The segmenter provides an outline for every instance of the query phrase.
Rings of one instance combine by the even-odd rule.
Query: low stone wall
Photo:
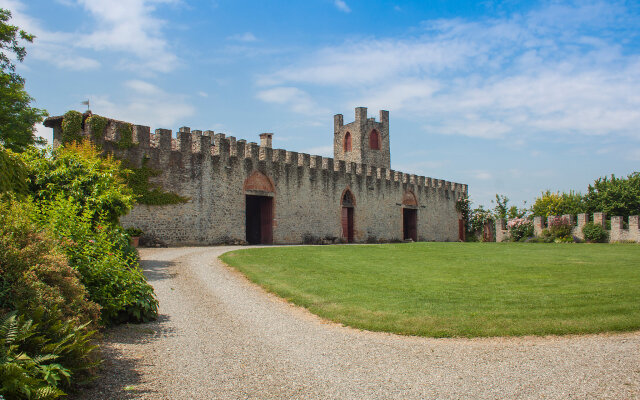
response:
[[[628,229],[624,229],[624,217],[618,216],[611,217],[610,225],[612,229],[606,230],[606,213],[594,213],[592,217],[594,223],[601,226],[608,232],[609,242],[635,242],[640,243],[640,228],[639,224],[640,218],[638,215],[630,216],[628,220]],[[584,240],[584,236],[582,232],[582,228],[589,220],[589,214],[577,214],[577,219],[572,215],[562,215],[561,217],[567,219],[574,227],[572,231],[573,236],[577,237]],[[496,242],[509,241],[509,232],[506,227],[507,221],[499,218],[496,222]],[[542,231],[548,227],[551,220],[557,216],[549,216],[546,221],[541,217],[534,217],[533,223],[534,227],[534,235],[537,237],[542,235]]]

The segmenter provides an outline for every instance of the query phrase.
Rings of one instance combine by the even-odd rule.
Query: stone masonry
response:
[[[456,209],[456,201],[467,193],[467,185],[394,171],[390,167],[388,111],[380,111],[380,122],[368,117],[366,108],[356,108],[356,121],[343,126],[343,115],[335,115],[334,149],[335,159],[271,148],[273,133],[260,134],[260,145],[209,131],[192,130],[182,126],[173,139],[171,130],[157,129],[152,135],[148,126],[132,125],[134,146],[124,149],[118,146],[119,128],[124,122],[109,119],[104,137],[96,141],[105,150],[139,168],[143,162],[162,173],[151,181],[190,199],[187,203],[162,206],[136,205],[132,211],[121,219],[123,226],[135,226],[171,245],[206,245],[246,241],[248,233],[250,197],[270,198],[268,213],[263,211],[261,224],[268,224],[274,244],[297,244],[311,238],[334,242],[346,237],[343,203],[347,199],[352,210],[353,242],[367,242],[403,240],[404,209],[411,209],[418,241],[455,241],[459,239],[459,215]],[[54,147],[62,142],[62,117],[51,117],[44,124],[54,129]],[[347,132],[351,134],[351,150],[345,152],[344,140]],[[92,138],[90,125],[85,123],[83,134]],[[377,141],[371,142],[369,137],[375,129]],[[370,143],[377,143],[378,149],[370,149]]]
[[[639,226],[640,216],[629,216],[627,229],[623,228],[624,222],[624,218],[620,216],[615,216],[611,217],[610,225],[611,229],[607,230],[609,242],[635,242],[640,243],[640,224]],[[572,214],[562,215],[561,217],[566,219],[573,226],[572,235],[584,241],[584,235],[581,230],[589,220],[589,215],[583,213],[577,215],[577,222]],[[509,240],[509,232],[506,228],[506,221],[502,219],[496,220],[496,241],[499,242]],[[536,216],[533,221],[535,236],[541,236],[543,230],[549,226],[549,222],[556,216],[548,216],[546,223],[542,217]],[[601,226],[606,230],[606,213],[593,213],[593,223]]]

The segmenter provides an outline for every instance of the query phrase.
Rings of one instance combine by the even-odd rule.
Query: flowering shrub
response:
[[[511,241],[522,241],[534,235],[534,230],[532,221],[524,218],[515,218],[508,221],[507,228],[510,233],[510,237]]]
[[[566,217],[561,217],[557,216],[550,219],[548,229],[551,236],[555,239],[562,241],[573,241],[572,234],[573,226]]]

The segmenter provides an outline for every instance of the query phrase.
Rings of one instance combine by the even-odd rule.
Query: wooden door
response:
[[[273,198],[264,196],[260,200],[260,228],[261,244],[273,244]]]
[[[342,207],[341,221],[342,227],[342,233],[343,237],[348,243],[352,243],[354,241],[353,212],[354,209],[351,207]]]

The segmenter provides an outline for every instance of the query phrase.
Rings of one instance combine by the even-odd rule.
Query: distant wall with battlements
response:
[[[592,216],[592,222],[597,225],[601,226],[607,232],[609,242],[635,242],[640,243],[640,216],[629,216],[627,222],[622,216],[613,216],[610,220],[610,229],[607,229],[607,221],[605,213],[594,213]],[[573,226],[572,234],[576,239],[584,240],[584,236],[582,229],[589,220],[589,215],[584,213],[577,215],[577,219],[572,215],[563,215],[558,217],[564,218],[569,224]],[[538,216],[533,219],[534,233],[535,236],[541,236],[544,230],[550,226],[552,220],[559,216],[549,216],[545,222],[544,218]],[[496,222],[496,242],[508,241],[510,236],[505,219],[498,219]]]
[[[456,200],[467,193],[467,185],[394,171],[388,168],[271,148],[271,134],[262,134],[260,145],[209,131],[190,130],[186,127],[181,128],[173,139],[171,130],[157,129],[153,134],[147,126],[126,124],[132,126],[134,145],[128,148],[119,147],[120,126],[127,123],[109,119],[104,136],[92,139],[105,150],[139,168],[143,162],[162,173],[151,181],[190,199],[187,203],[161,206],[138,205],[120,220],[124,226],[134,226],[172,245],[205,245],[245,241],[246,237],[247,194],[273,197],[273,244],[301,244],[306,237],[327,238],[343,238],[341,201],[346,190],[350,190],[354,199],[353,212],[354,242],[403,240],[403,208],[417,208],[417,236],[420,241],[457,241],[459,236],[459,215],[456,209]],[[54,129],[54,143],[60,144],[62,135],[62,117],[52,117],[45,123]],[[84,134],[92,138],[90,124],[84,124]],[[388,115],[385,129],[379,129],[388,136]]]

